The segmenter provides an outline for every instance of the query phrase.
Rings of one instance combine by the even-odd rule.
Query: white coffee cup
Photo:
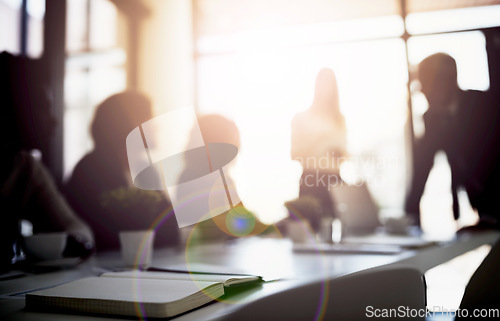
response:
[[[119,233],[122,258],[125,266],[137,268],[140,267],[147,267],[151,265],[152,261],[153,243],[155,234],[155,230],[141,230],[139,231],[123,231]]]
[[[28,254],[31,255],[37,259],[46,260],[52,260],[61,258],[66,245],[67,240],[67,236],[68,236],[66,232],[56,232],[52,233],[41,233],[35,234],[25,238],[24,240]]]

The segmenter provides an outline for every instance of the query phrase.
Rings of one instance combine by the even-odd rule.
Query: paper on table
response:
[[[148,269],[148,271],[173,272],[195,274],[209,274],[213,275],[217,274],[221,275],[242,276],[258,276],[262,280],[266,282],[287,278],[293,275],[289,273],[277,272],[260,271],[254,272],[229,266],[225,266],[202,263],[190,263],[188,264],[182,264],[159,266],[155,266]]]
[[[359,236],[353,236],[347,237],[342,241],[346,243],[357,244],[366,244],[387,245],[391,245],[403,247],[411,249],[412,248],[416,249],[419,248],[435,245],[439,242],[416,236],[392,235],[387,235],[371,234],[373,235]]]
[[[162,280],[177,280],[194,281],[217,282],[222,283],[226,286],[236,285],[239,284],[253,282],[261,280],[261,278],[257,276],[239,275],[207,274],[191,274],[187,273],[165,272],[155,272],[133,271],[123,271],[121,272],[111,272],[102,274],[101,277],[128,278],[153,279]]]
[[[241,269],[226,266],[216,265],[201,263],[190,263],[188,264],[180,264],[174,265],[164,266],[158,269],[164,268],[169,270],[189,273],[212,274],[239,275],[251,275],[253,274],[248,272]]]

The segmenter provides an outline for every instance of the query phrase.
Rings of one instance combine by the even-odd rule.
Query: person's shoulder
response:
[[[498,103],[493,95],[489,92],[480,91],[476,90],[469,90],[461,92],[459,108],[468,118],[471,113],[476,117],[488,117],[497,113],[497,105]]]
[[[491,93],[483,91],[475,90],[465,90],[467,91],[462,91],[460,95],[460,100],[468,104],[472,104],[480,106],[486,106],[493,102],[492,99],[493,97]]]
[[[81,171],[85,172],[89,170],[94,170],[96,166],[100,163],[100,159],[98,155],[97,156],[95,152],[91,151],[83,156],[74,167],[74,171]]]
[[[67,185],[71,185],[75,180],[79,180],[83,179],[88,176],[89,172],[92,171],[93,165],[95,162],[95,157],[92,152],[90,152],[82,157],[74,167],[70,177],[67,181]]]
[[[461,94],[465,96],[483,96],[488,94],[488,92],[484,91],[477,90],[473,89],[467,89],[469,90],[465,90],[461,91]]]
[[[299,126],[302,124],[309,124],[314,117],[315,119],[315,115],[309,110],[307,110],[297,113],[292,119],[292,126],[295,125]]]
[[[308,112],[307,111],[304,111],[296,113],[292,119],[292,122],[296,122],[301,120],[307,117],[308,116]]]

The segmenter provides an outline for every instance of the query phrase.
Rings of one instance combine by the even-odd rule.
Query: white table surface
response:
[[[238,271],[242,270],[255,275],[261,275],[268,279],[280,279],[276,281],[267,282],[231,296],[229,301],[213,303],[175,318],[175,320],[204,320],[215,319],[220,316],[229,313],[245,302],[287,289],[302,283],[322,279],[329,279],[374,267],[391,264],[417,267],[422,273],[429,269],[485,244],[491,244],[499,238],[499,232],[481,232],[473,234],[465,234],[448,243],[417,250],[410,250],[391,255],[322,253],[293,253],[291,241],[285,239],[263,238],[257,237],[237,240],[223,244],[207,244],[187,249],[161,249],[154,252],[153,266],[159,267],[182,264],[203,263],[224,266],[225,269]],[[0,281],[0,320],[112,320],[112,318],[98,316],[43,313],[24,310],[24,296],[15,294],[55,285],[104,272],[104,268],[121,268],[121,261],[119,252],[99,254],[74,268],[41,274],[29,275],[15,279]]]

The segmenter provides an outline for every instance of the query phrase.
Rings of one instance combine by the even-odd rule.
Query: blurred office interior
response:
[[[349,160],[342,167],[342,176],[347,182],[366,181],[384,216],[400,216],[410,175],[411,135],[418,137],[424,132],[422,117],[427,108],[425,97],[419,92],[412,75],[416,65],[431,53],[444,52],[454,57],[458,65],[459,88],[497,92],[500,85],[498,67],[500,0],[423,1],[401,0],[311,1],[184,0],[150,1],[76,0],[66,1],[22,0],[0,0],[0,13],[2,24],[0,50],[46,60],[49,65],[55,111],[62,125],[54,141],[49,166],[59,182],[67,177],[80,158],[92,147],[89,126],[95,107],[107,97],[125,89],[140,89],[152,99],[156,113],[191,105],[200,113],[219,113],[234,119],[241,132],[242,148],[233,174],[243,201],[265,222],[271,223],[285,216],[284,201],[297,197],[300,166],[290,159],[290,122],[293,115],[308,108],[312,99],[315,75],[323,67],[331,67],[338,76],[341,108],[347,122]],[[424,230],[453,233],[456,229],[451,212],[450,175],[445,155],[438,155],[427,185],[422,204]],[[460,225],[472,224],[477,218],[469,206],[464,192],[459,197],[463,215]]]
[[[290,123],[293,115],[308,108],[312,101],[315,76],[322,67],[330,67],[338,77],[341,110],[346,119],[349,159],[342,165],[341,174],[346,182],[366,181],[381,211],[381,218],[403,215],[402,209],[411,175],[411,146],[413,137],[422,136],[424,129],[422,117],[428,106],[414,79],[415,66],[424,58],[436,52],[448,53],[457,60],[459,85],[461,89],[475,89],[500,94],[500,0],[307,0],[140,0],[134,1],[112,0],[0,0],[0,50],[46,60],[54,111],[62,125],[57,131],[49,155],[44,155],[54,177],[60,182],[70,175],[76,163],[92,146],[89,129],[95,107],[108,96],[126,89],[137,89],[150,96],[157,114],[180,107],[192,105],[198,113],[219,113],[234,120],[241,133],[241,148],[233,174],[241,199],[265,223],[277,222],[288,214],[282,203],[298,196],[300,165],[290,159]],[[423,231],[448,236],[462,226],[473,224],[478,218],[470,206],[465,192],[459,193],[462,215],[458,223],[453,220],[450,171],[445,154],[437,154],[421,203]]]

